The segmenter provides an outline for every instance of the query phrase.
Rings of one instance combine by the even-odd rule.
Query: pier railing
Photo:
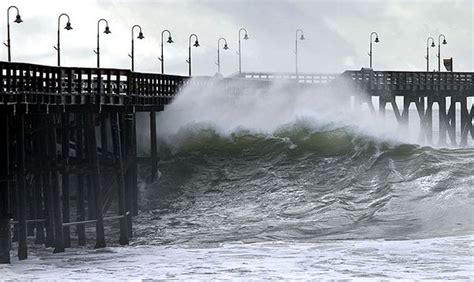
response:
[[[422,95],[435,92],[451,92],[460,95],[467,95],[474,96],[474,73],[468,72],[418,72],[396,71],[375,71],[362,69],[361,71],[347,71],[340,75],[360,88],[373,93],[389,92],[395,94],[398,92],[415,92]]]
[[[450,95],[454,94],[472,96],[474,89],[474,73],[470,72],[425,72],[403,71],[374,71],[371,69],[356,70],[346,71],[342,74],[321,74],[301,73],[297,77],[295,73],[275,73],[253,72],[245,72],[236,74],[232,77],[263,81],[286,80],[308,85],[325,85],[333,83],[340,83],[349,82],[356,88],[367,92],[372,95],[389,94],[399,95],[403,93],[415,92],[421,95],[432,95],[436,92],[443,92]]]
[[[24,104],[42,106],[83,106],[87,105],[99,109],[110,106],[124,106],[128,109],[148,111],[162,110],[164,105],[168,104],[180,89],[189,81],[189,77],[183,76],[133,72],[122,69],[99,68],[60,67],[21,63],[0,62],[0,104],[7,105],[11,104],[15,105]],[[226,80],[239,79],[266,82],[277,80],[297,81],[300,85],[326,85],[343,80],[351,82],[358,89],[365,91],[370,95],[402,95],[413,94],[425,96],[443,92],[448,95],[474,96],[474,73],[466,72],[417,72],[395,71],[374,71],[368,68],[356,71],[346,71],[342,75],[328,74],[314,74],[302,73],[297,76],[293,73],[278,73],[246,72],[232,76]],[[208,82],[209,78],[195,83]]]
[[[158,105],[168,104],[174,96],[189,78],[184,76],[140,73],[121,69],[62,67],[47,66],[23,63],[16,63],[0,62],[0,104],[23,104],[68,105],[126,106],[132,106],[151,110]]]
[[[310,73],[299,73],[297,77],[295,73],[277,73],[255,72],[244,72],[239,74],[235,74],[234,77],[267,81],[280,80],[284,80],[297,81],[298,83],[313,84],[326,84],[330,82],[341,74],[337,74],[317,73],[318,74]]]

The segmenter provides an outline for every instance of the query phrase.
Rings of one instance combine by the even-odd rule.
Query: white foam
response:
[[[158,127],[160,131],[160,137],[172,144],[176,143],[175,139],[169,140],[181,130],[192,128],[212,127],[220,134],[226,136],[240,130],[248,130],[255,133],[272,134],[278,129],[284,126],[303,122],[316,130],[322,129],[326,130],[344,127],[348,127],[358,133],[371,136],[386,141],[392,141],[406,143],[416,143],[419,130],[400,132],[394,118],[393,114],[387,109],[387,120],[372,115],[368,109],[354,108],[351,104],[351,96],[358,96],[362,95],[343,82],[337,87],[326,88],[323,90],[305,89],[296,90],[287,83],[274,83],[265,89],[245,86],[245,82],[239,81],[234,81],[223,84],[217,80],[204,86],[192,83],[183,89],[166,109],[158,115]],[[241,89],[237,93],[233,93],[229,88]]]
[[[474,236],[437,238],[420,240],[398,241],[367,240],[355,241],[326,241],[315,243],[269,242],[248,244],[238,243],[228,243],[207,248],[178,245],[164,246],[136,246],[109,248],[97,250],[71,249],[62,254],[38,253],[24,262],[15,260],[11,265],[0,265],[1,279],[40,279],[44,280],[73,279],[115,280],[120,279],[236,279],[261,278],[288,279],[329,278],[337,279],[350,278],[364,280],[368,278],[401,279],[469,279],[474,277]]]

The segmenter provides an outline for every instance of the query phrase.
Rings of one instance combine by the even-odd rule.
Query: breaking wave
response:
[[[139,219],[137,243],[189,243],[256,242],[272,240],[309,241],[325,239],[412,239],[471,234],[474,229],[474,194],[471,188],[474,184],[474,152],[473,148],[457,149],[441,149],[381,140],[355,131],[351,127],[315,129],[307,122],[301,121],[278,128],[272,134],[256,133],[245,129],[224,135],[210,125],[194,125],[182,129],[161,146],[160,180],[144,189],[145,208]],[[143,167],[142,174],[149,175],[149,167]]]

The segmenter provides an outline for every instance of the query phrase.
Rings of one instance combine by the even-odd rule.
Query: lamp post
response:
[[[379,39],[377,32],[372,32],[370,35],[370,49],[369,53],[370,61],[370,67],[372,70],[372,63],[373,53],[372,44],[373,42],[378,43],[380,42]],[[373,35],[376,35],[375,40],[373,39]]]
[[[295,59],[296,79],[298,80],[299,75],[298,66],[298,40],[305,40],[304,34],[302,29],[297,29],[295,33]],[[300,37],[298,37],[298,34],[301,33]]]
[[[171,43],[170,44],[174,42],[172,39],[172,38],[171,34],[169,30],[163,30],[161,34],[161,56],[159,59],[161,62],[161,73],[164,74],[164,33],[167,32],[168,34],[168,38],[167,43]]]
[[[10,29],[10,22],[9,18],[10,14],[10,9],[14,8],[17,12],[16,18],[14,22],[16,23],[20,23],[23,22],[19,13],[19,9],[15,6],[10,6],[7,10],[7,43],[4,43],[4,44],[8,49],[8,62],[11,62],[11,48]]]
[[[229,48],[227,42],[225,38],[220,38],[218,39],[217,54],[217,61],[218,71],[219,75],[221,71],[220,64],[220,43],[223,39],[224,43],[223,50],[228,50]]]
[[[191,77],[192,70],[191,66],[192,62],[191,57],[192,51],[191,53],[192,46],[197,47],[199,47],[200,46],[198,41],[198,37],[196,34],[192,34],[189,36],[188,53],[188,59],[185,61],[188,63],[189,69],[189,76]],[[195,42],[191,47],[192,38],[194,37],[195,38]]]
[[[131,29],[131,54],[129,54],[129,56],[131,59],[131,71],[134,71],[134,30],[135,28],[139,28],[139,35],[136,37],[141,40],[145,38],[144,37],[141,26],[139,25],[134,25]]]
[[[57,46],[53,47],[57,50],[57,63],[59,67],[61,65],[60,50],[60,21],[63,16],[66,16],[67,18],[67,22],[65,27],[63,28],[67,30],[71,30],[73,29],[70,22],[70,18],[68,14],[64,13],[63,13],[59,15],[58,20],[57,39]]]
[[[430,45],[429,43],[431,39],[431,47],[433,48],[435,47],[434,38],[432,37],[428,37],[427,39],[426,50],[427,54],[426,52],[426,57],[425,57],[427,61],[427,72],[429,72],[429,49]]]
[[[244,40],[248,40],[249,39],[247,30],[244,28],[240,28],[239,31],[239,41],[238,39],[239,47],[238,53],[239,57],[239,75],[242,71],[241,62],[241,39],[242,37],[241,32],[244,31],[245,31],[244,37],[243,38]]]
[[[105,19],[99,19],[97,23],[97,49],[93,51],[97,54],[97,68],[100,68],[100,30],[99,32],[101,22],[105,22],[106,24],[106,26],[104,32],[106,34],[110,34],[111,32],[108,23],[109,22]]]
[[[441,69],[441,59],[440,50],[441,44],[446,45],[447,43],[445,36],[442,34],[441,33],[438,37],[438,56],[437,54],[438,60],[438,70],[440,73]],[[441,36],[443,39],[442,43],[441,41]]]

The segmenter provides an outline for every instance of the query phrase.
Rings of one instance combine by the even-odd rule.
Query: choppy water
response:
[[[39,250],[34,251],[34,259],[0,267],[6,278],[145,278],[395,278],[468,279],[474,276],[474,148],[446,149],[419,146],[399,137],[388,138],[377,122],[352,116],[337,118],[316,107],[295,103],[290,110],[277,116],[264,104],[250,106],[235,98],[229,103],[216,96],[211,100],[186,91],[158,119],[163,139],[160,149],[160,179],[155,183],[141,185],[142,210],[134,222],[135,236],[131,246],[101,250],[74,249],[62,254],[52,254]],[[276,108],[288,101],[283,96],[274,98],[271,106]],[[193,105],[194,113],[185,117],[179,107]],[[150,174],[150,167],[142,166],[139,177],[146,179]],[[207,111],[201,111],[198,98],[207,100]]]
[[[366,138],[352,136],[344,130],[311,133],[305,128],[293,128],[289,131],[282,130],[277,137],[267,137],[241,133],[228,138],[217,137],[212,131],[200,131],[183,144],[179,153],[163,158],[160,168],[162,177],[157,186],[148,188],[144,193],[144,211],[138,219],[139,243],[188,243],[192,244],[221,243],[230,241],[259,242],[270,240],[308,242],[325,239],[412,239],[471,234],[474,229],[474,191],[474,149],[435,149],[413,145],[394,145],[374,142]]]

